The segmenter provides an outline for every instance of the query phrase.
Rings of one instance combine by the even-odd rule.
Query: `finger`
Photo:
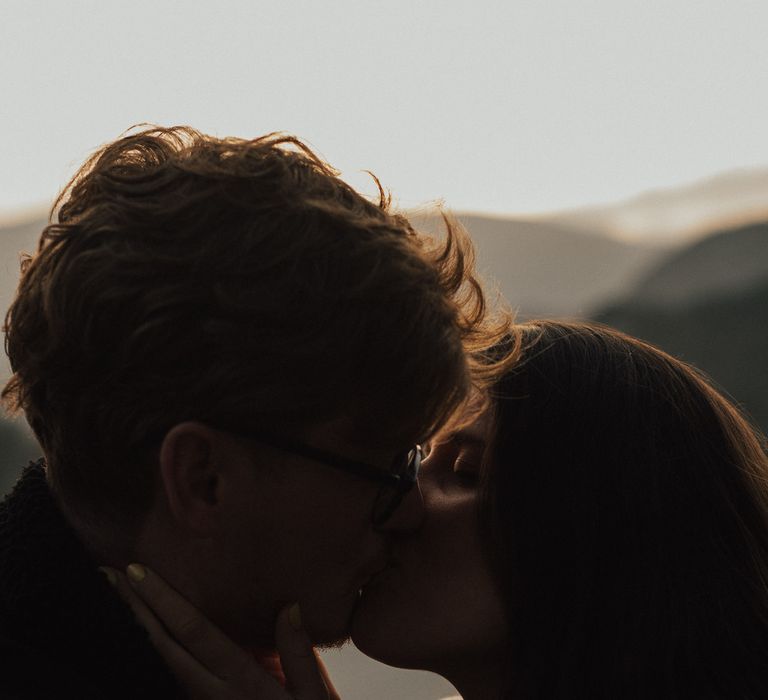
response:
[[[126,578],[120,571],[106,567],[100,567],[102,571],[106,571],[110,582],[115,588],[120,596],[129,606],[137,619],[147,631],[153,641],[162,639],[163,635],[168,636],[167,633],[158,619],[149,609],[137,594],[133,591]]]
[[[215,676],[226,681],[231,681],[242,689],[247,688],[251,692],[263,694],[264,698],[272,697],[276,691],[282,691],[280,685],[265,670],[261,669],[247,653],[231,640],[215,625],[152,570],[142,566],[132,564],[128,569],[130,586],[151,609],[174,639]]]
[[[125,575],[118,571],[107,567],[100,567],[123,600],[128,604],[140,624],[147,630],[152,644],[165,661],[174,675],[190,694],[192,698],[204,698],[215,697],[221,690],[222,682],[171,637],[158,619],[131,587]]]
[[[296,700],[328,700],[329,694],[319,668],[312,643],[302,626],[298,603],[282,609],[277,618],[275,635],[276,643],[286,680],[286,690]]]

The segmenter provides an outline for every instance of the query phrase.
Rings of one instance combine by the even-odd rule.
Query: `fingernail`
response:
[[[130,580],[135,582],[139,582],[143,581],[146,576],[146,568],[139,564],[133,563],[127,567],[126,572]]]
[[[297,631],[302,629],[302,622],[300,608],[298,603],[294,603],[289,609],[288,614],[288,618],[289,622],[293,629]]]
[[[101,571],[107,579],[109,583],[113,586],[117,586],[117,577],[114,571],[105,567],[98,567],[99,571]]]

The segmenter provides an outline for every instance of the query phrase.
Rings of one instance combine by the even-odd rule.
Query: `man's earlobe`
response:
[[[165,494],[170,512],[180,526],[199,536],[204,537],[215,534],[219,519],[219,505],[218,490],[220,476],[216,456],[216,433],[206,425],[195,422],[186,422],[174,426],[166,435],[162,443],[159,456],[162,490]]]

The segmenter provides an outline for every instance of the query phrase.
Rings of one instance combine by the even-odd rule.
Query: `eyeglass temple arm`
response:
[[[298,455],[309,458],[338,469],[380,483],[386,483],[401,488],[407,484],[410,489],[411,479],[395,474],[383,472],[380,468],[353,460],[349,460],[321,449],[302,444],[289,439],[277,436],[251,432],[246,436],[257,440],[266,445],[280,449],[284,449]]]

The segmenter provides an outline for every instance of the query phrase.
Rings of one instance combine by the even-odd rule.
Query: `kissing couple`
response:
[[[359,195],[300,140],[276,133],[252,140],[212,138],[187,127],[154,128],[126,135],[95,152],[62,191],[35,253],[24,258],[18,292],[6,318],[6,347],[14,373],[2,393],[8,408],[23,411],[45,454],[29,466],[0,508],[0,641],[5,665],[3,697],[156,698],[315,700],[339,697],[313,648],[352,639],[363,652],[390,665],[435,671],[450,680],[466,700],[758,699],[768,697],[768,461],[762,436],[698,371],[641,341],[597,324],[546,320],[519,324],[489,303],[475,274],[471,241],[447,215],[443,239],[428,238],[394,210],[382,186],[378,203]]]

